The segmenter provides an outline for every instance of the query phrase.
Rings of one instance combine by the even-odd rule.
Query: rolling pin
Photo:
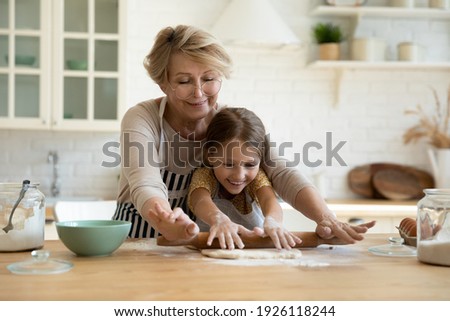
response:
[[[221,249],[218,239],[215,238],[211,246],[206,245],[209,236],[209,232],[201,232],[193,238],[189,240],[178,240],[170,241],[161,236],[157,237],[157,245],[164,246],[192,246],[198,249]],[[299,244],[296,244],[295,248],[316,247],[322,244],[337,245],[342,245],[346,243],[337,238],[325,239],[320,238],[315,232],[291,232],[300,238],[303,242]],[[275,247],[270,237],[250,236],[252,237],[240,236],[246,248],[275,248]]]

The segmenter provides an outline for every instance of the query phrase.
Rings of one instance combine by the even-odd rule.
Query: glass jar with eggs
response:
[[[450,189],[424,189],[425,196],[418,202],[417,225],[417,257],[419,261],[432,264],[450,266]]]

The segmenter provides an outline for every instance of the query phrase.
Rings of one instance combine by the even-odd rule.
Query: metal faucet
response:
[[[59,196],[60,192],[60,188],[58,180],[59,180],[58,169],[58,155],[56,151],[50,151],[48,155],[48,163],[51,163],[53,168],[53,177],[51,187],[51,194],[54,198],[55,197]]]

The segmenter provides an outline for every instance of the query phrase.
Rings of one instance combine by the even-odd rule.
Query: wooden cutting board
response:
[[[425,171],[413,167],[391,163],[374,163],[356,167],[349,172],[348,177],[348,184],[350,189],[355,193],[361,196],[371,198],[401,200],[414,199],[420,199],[423,195],[423,189],[434,187],[434,180],[431,174]]]

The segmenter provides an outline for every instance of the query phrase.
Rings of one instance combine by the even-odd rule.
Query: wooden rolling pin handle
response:
[[[210,233],[204,232],[200,232],[197,236],[190,240],[183,240],[169,241],[160,235],[157,240],[157,244],[161,246],[175,246],[190,245],[200,249],[204,249],[208,248],[213,249],[220,249],[219,240],[215,239],[214,240],[210,247],[206,244]],[[319,238],[315,232],[291,232],[300,238],[303,242],[295,246],[296,248],[315,247],[322,244],[339,245],[346,244],[337,238],[327,239]],[[243,242],[246,248],[275,248],[275,247],[270,237],[266,237],[262,238],[258,236],[253,236],[249,237],[241,236]]]

